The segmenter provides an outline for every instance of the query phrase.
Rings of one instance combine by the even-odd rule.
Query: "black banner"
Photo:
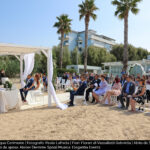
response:
[[[119,150],[123,148],[128,150],[131,149],[136,148],[136,150],[138,149],[142,149],[149,148],[150,142],[150,141],[0,141],[0,149],[7,149],[11,150],[24,149],[32,149],[37,150],[35,149],[42,150],[48,149],[51,150],[63,149],[70,150],[93,150],[91,149],[95,150],[112,149],[117,149]]]

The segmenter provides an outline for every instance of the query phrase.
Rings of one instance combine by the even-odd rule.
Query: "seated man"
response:
[[[126,99],[126,109],[128,109],[130,100],[130,97],[134,94],[135,90],[135,85],[131,80],[132,77],[131,76],[127,76],[126,79],[126,81],[123,87],[122,92],[122,93],[119,97],[119,99],[121,103],[122,107],[120,107],[124,109],[125,108],[124,101],[125,97]]]
[[[71,91],[70,92],[70,98],[69,107],[72,106],[74,106],[74,96],[77,95],[84,95],[84,92],[87,86],[86,77],[85,75],[81,75],[80,79],[81,79],[82,82],[80,86],[77,90]]]
[[[122,86],[123,87],[126,81],[126,74],[122,74],[122,76],[120,82]]]
[[[23,102],[26,102],[26,97],[28,93],[29,90],[33,90],[35,88],[34,83],[34,78],[32,78],[32,75],[28,75],[26,81],[26,86],[24,88],[20,89],[21,98]]]
[[[94,78],[90,83],[90,87],[86,90],[86,101],[90,100],[89,99],[89,93],[93,91],[94,88],[99,87],[99,85],[101,81],[99,78],[100,77],[96,74]],[[95,100],[93,98],[92,104]]]

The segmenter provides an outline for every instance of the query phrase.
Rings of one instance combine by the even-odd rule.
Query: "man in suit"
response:
[[[126,74],[122,74],[122,76],[120,82],[122,86],[123,87],[126,81]]]
[[[80,86],[77,90],[71,91],[70,92],[70,98],[69,107],[74,106],[74,96],[77,95],[84,95],[84,92],[87,87],[86,75],[85,77],[85,75],[81,75],[80,80],[81,78],[81,82],[82,82]]]
[[[26,97],[28,93],[29,90],[33,90],[35,88],[34,83],[34,78],[32,78],[32,75],[28,75],[26,81],[26,86],[24,88],[20,89],[21,98],[23,102],[26,102]]]
[[[131,76],[127,76],[126,78],[126,82],[124,84],[122,91],[122,93],[119,97],[119,99],[121,103],[122,107],[120,108],[124,109],[128,109],[130,100],[130,96],[134,94],[135,90],[135,84],[131,81],[132,77]],[[124,104],[124,99],[126,98],[126,108]]]
[[[95,87],[99,87],[99,85],[101,81],[99,78],[100,77],[96,74],[94,78],[90,83],[90,87],[86,90],[86,101],[89,101],[89,96],[90,92],[92,92]],[[93,100],[92,102],[94,102]]]

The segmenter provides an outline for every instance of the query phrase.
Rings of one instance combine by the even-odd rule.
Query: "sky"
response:
[[[0,43],[9,43],[27,45],[32,46],[36,46],[53,47],[54,45],[58,45],[59,41],[58,39],[59,35],[57,33],[57,29],[53,27],[54,23],[57,21],[56,16],[60,16],[62,14],[68,14],[72,20],[72,30],[81,31],[85,30],[84,24],[84,20],[79,20],[78,6],[83,0],[0,0]],[[90,22],[89,29],[96,30],[98,34],[102,34],[110,37],[116,40],[117,43],[123,43],[124,31],[124,25],[123,20],[119,20],[114,14],[116,7],[111,4],[111,0],[95,0],[96,5],[100,9],[96,13],[98,17],[96,21],[91,20]],[[129,18],[129,43],[137,47],[141,47],[145,48],[150,51],[150,0],[144,0],[138,4],[140,11],[138,15],[134,15],[130,13]]]

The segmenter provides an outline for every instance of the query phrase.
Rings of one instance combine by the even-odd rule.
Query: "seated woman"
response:
[[[110,103],[111,99],[109,98],[112,96],[119,96],[121,93],[121,85],[120,80],[117,76],[115,79],[115,83],[113,84],[112,89],[107,91],[105,95],[103,101],[102,99],[102,103],[105,103],[106,99],[108,99],[108,105],[113,105],[111,104]]]
[[[146,96],[146,89],[145,84],[145,80],[141,79],[139,82],[139,86],[137,91],[136,94],[134,94],[130,100],[131,110],[131,112],[135,112],[135,107],[136,101],[138,103],[142,103],[143,102],[144,104],[144,100]]]
[[[32,90],[38,90],[40,86],[40,78],[39,74],[36,74],[34,77],[34,84],[33,82],[34,86],[34,89]]]
[[[94,89],[92,94],[94,99],[95,99],[97,104],[99,101],[99,96],[104,95],[106,93],[108,85],[106,79],[105,81],[105,76],[103,75],[101,75],[101,83],[100,81],[99,87],[98,87],[95,89]]]

